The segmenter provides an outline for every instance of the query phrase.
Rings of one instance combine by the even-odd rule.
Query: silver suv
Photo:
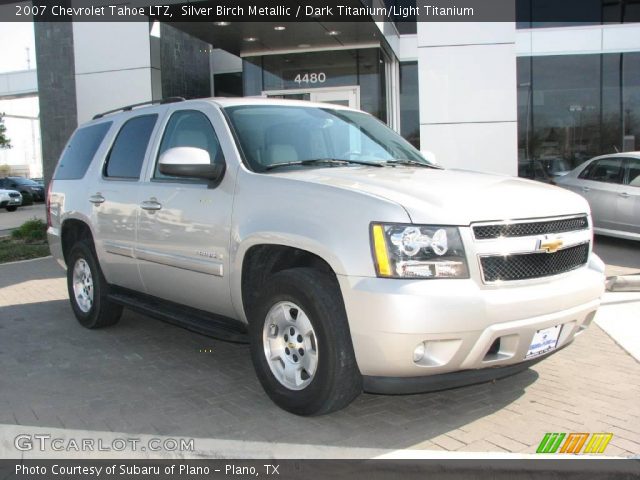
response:
[[[169,99],[150,106],[132,106],[97,116],[74,133],[61,157],[50,188],[48,237],[53,255],[66,268],[72,309],[82,326],[93,329],[117,323],[124,305],[199,332],[232,341],[249,341],[256,374],[270,398],[282,408],[300,415],[318,415],[345,407],[362,391],[398,394],[431,391],[504,377],[518,372],[570,343],[594,318],[604,287],[603,264],[592,252],[592,227],[588,203],[576,194],[519,178],[446,170],[426,160],[417,150],[371,115],[336,105],[268,99]]]

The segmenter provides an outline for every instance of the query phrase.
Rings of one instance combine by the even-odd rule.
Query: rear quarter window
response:
[[[64,180],[79,179],[83,178],[96,152],[106,135],[113,122],[105,122],[76,130],[62,155],[55,173],[54,179],[59,180]]]

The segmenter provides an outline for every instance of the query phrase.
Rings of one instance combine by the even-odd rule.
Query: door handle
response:
[[[618,194],[620,195],[618,196],[624,197],[622,198],[627,198],[631,195],[630,194],[626,192],[622,192]]]
[[[89,197],[89,201],[94,204],[97,205],[99,205],[105,202],[105,198],[99,193],[97,193]]]
[[[156,211],[161,209],[162,205],[154,199],[152,197],[152,199],[144,201],[141,203],[140,207],[145,210],[150,211]]]
[[[590,190],[590,188],[588,187],[583,187],[585,186],[581,187],[581,190],[584,192],[589,192]]]

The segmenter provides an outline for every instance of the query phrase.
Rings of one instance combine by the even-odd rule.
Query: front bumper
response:
[[[562,325],[555,350],[567,345],[590,324],[600,303],[600,297],[604,291],[604,275],[597,265],[591,264],[566,274],[537,281],[508,285],[479,285],[473,280],[403,280],[361,277],[338,276],[343,295],[357,362],[366,383],[373,384],[365,377],[378,377],[376,383],[381,384],[380,377],[397,377],[406,379],[405,383],[411,383],[411,378],[445,374],[453,372],[511,366],[527,361],[526,356],[535,333],[540,329]],[[424,343],[424,357],[415,362],[414,349]]]
[[[487,382],[511,376],[521,372],[536,364],[545,358],[560,350],[556,349],[546,355],[541,356],[515,364],[495,367],[460,371],[434,375],[411,377],[391,377],[363,376],[363,390],[369,393],[392,395],[399,395],[432,392]]]
[[[9,197],[11,198],[1,200],[0,203],[0,208],[4,208],[10,206],[19,206],[23,203],[22,202],[21,198],[17,198]]]

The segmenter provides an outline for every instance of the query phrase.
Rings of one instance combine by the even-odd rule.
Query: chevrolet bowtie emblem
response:
[[[546,252],[547,253],[554,253],[558,251],[562,247],[564,243],[562,239],[554,239],[550,240],[538,240],[538,249]]]

